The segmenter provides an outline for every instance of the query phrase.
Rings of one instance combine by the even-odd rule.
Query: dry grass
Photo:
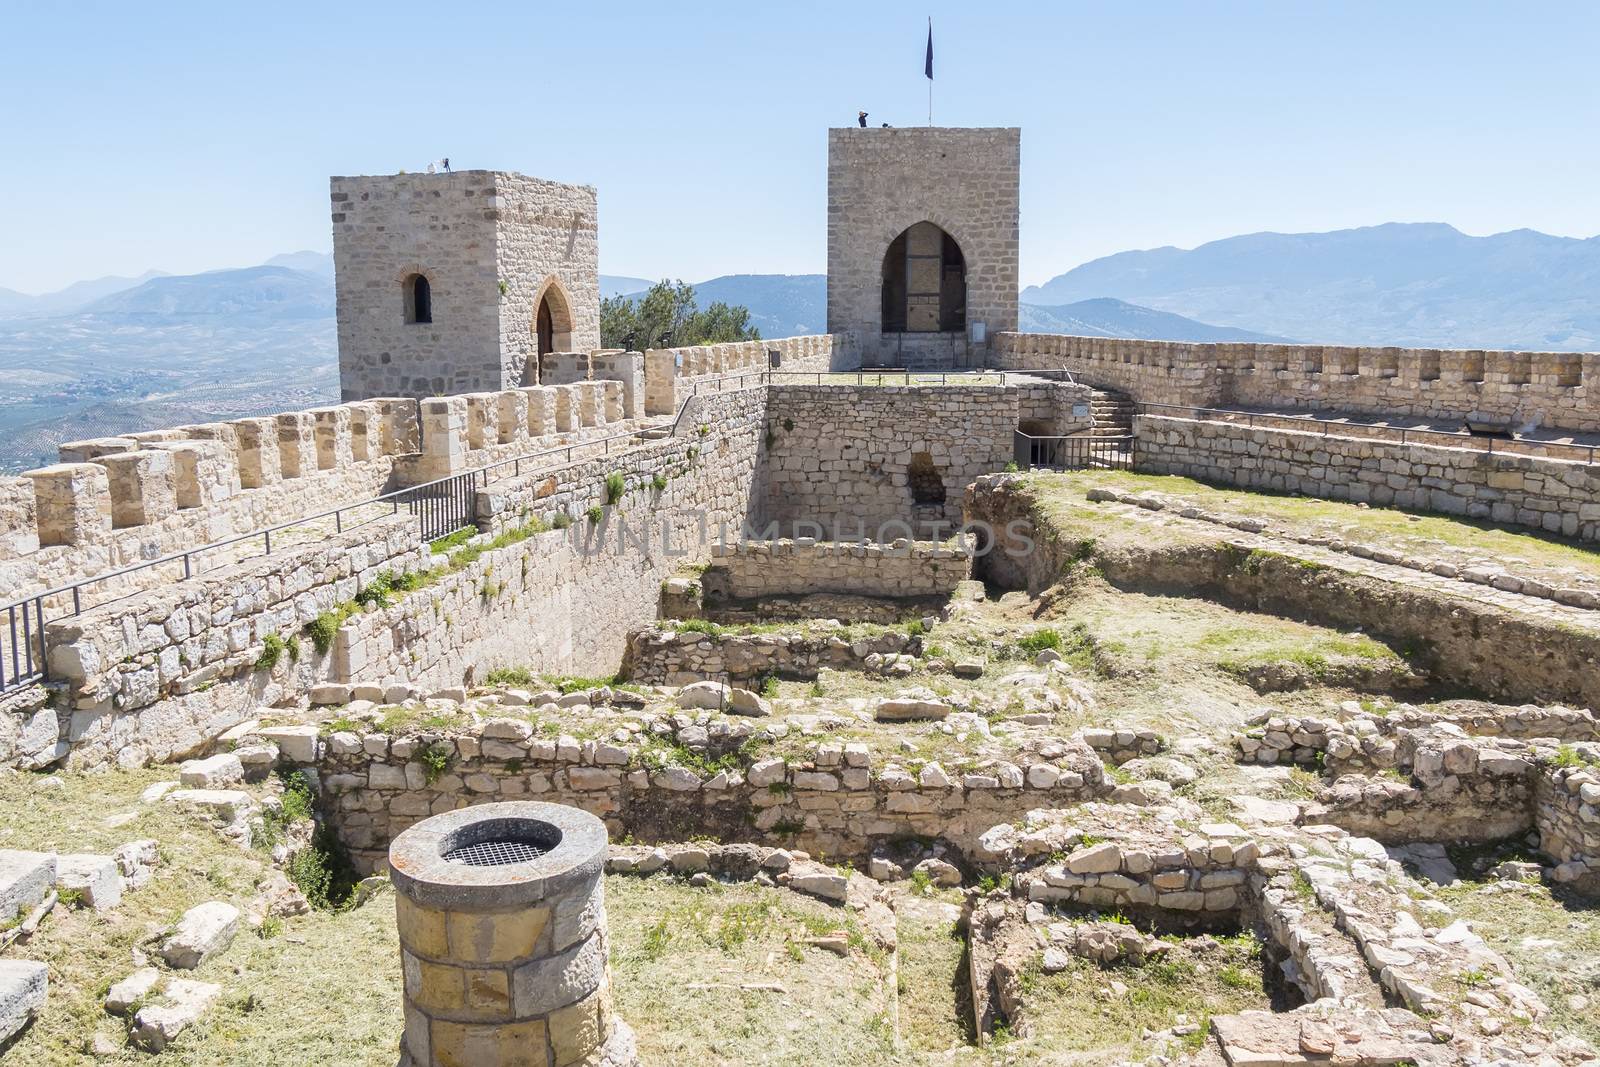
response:
[[[720,1065],[839,1063],[881,1065],[905,1063],[894,1048],[886,965],[858,947],[844,959],[801,943],[804,937],[849,925],[849,913],[797,895],[746,884],[698,889],[668,878],[638,879],[615,877],[606,880],[615,1005],[637,1032],[643,1063]]]
[[[255,884],[270,868],[263,853],[242,850],[199,817],[170,804],[140,805],[139,794],[150,783],[176,777],[172,767],[139,771],[64,775],[65,787],[48,793],[37,788],[37,775],[15,774],[0,777],[0,847],[105,853],[130,840],[155,838],[163,859],[150,884],[126,892],[120,907],[104,913],[55,911],[32,941],[9,955],[45,961],[50,967],[50,995],[46,1011],[8,1055],[19,1063],[83,1063],[87,1044],[98,1032],[122,1047],[124,1024],[101,1009],[104,990],[136,969],[132,953],[153,933],[175,921],[189,906],[219,899],[242,907],[255,896]],[[281,931],[268,940],[243,927],[230,948],[192,973],[196,979],[221,983],[225,993],[206,1015],[161,1055],[162,1063],[200,1065],[224,1063],[393,1065],[400,1027],[398,950],[390,901],[383,895],[362,908],[341,914],[317,913],[285,920]],[[123,1048],[103,1063],[148,1062],[146,1055]],[[106,818],[131,811],[136,818],[115,828],[105,826]]]
[[[1306,534],[1337,534],[1362,543],[1424,554],[1442,548],[1490,560],[1521,560],[1535,567],[1577,571],[1600,578],[1600,551],[1581,543],[1547,534],[1484,522],[1387,507],[1362,507],[1352,503],[1216,487],[1178,476],[1096,471],[1038,475],[1036,485],[1047,494],[1081,501],[1088,488],[1099,485],[1126,491],[1154,491],[1191,502],[1208,510],[1233,516],[1256,517],[1271,520],[1274,529]]]
[[[1052,976],[1032,969],[1023,976],[1023,1003],[1033,1031],[1028,1038],[998,1042],[998,1050],[1012,1057],[1012,1062],[1035,1064],[1107,1065],[1161,1054],[1174,1055],[1201,1047],[1210,1016],[1273,1006],[1263,984],[1263,956],[1260,943],[1249,935],[1217,938],[1214,947],[1202,949],[1197,939],[1167,937],[1178,946],[1165,957],[1138,966],[1103,967],[1074,957],[1068,969]],[[1186,1036],[1144,1040],[1143,1032],[1168,1030],[1184,1019],[1199,1029]]]

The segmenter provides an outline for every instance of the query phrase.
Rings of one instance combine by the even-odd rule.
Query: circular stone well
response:
[[[405,1027],[402,1062],[419,1067],[562,1067],[579,1064],[623,1065],[634,1061],[631,1032],[610,1013],[602,877],[608,844],[604,823],[580,809],[545,803],[519,802],[478,805],[431,817],[400,833],[388,850],[403,966]]]

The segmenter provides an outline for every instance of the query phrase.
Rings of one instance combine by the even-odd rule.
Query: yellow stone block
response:
[[[540,937],[550,918],[550,909],[539,907],[498,913],[478,914],[450,912],[445,914],[451,955],[455,958],[478,963],[499,963],[522,959],[532,955]]]
[[[401,894],[395,894],[398,932],[401,942],[415,954],[437,958],[444,957],[448,955],[444,912],[419,906]]]
[[[556,1067],[582,1063],[600,1044],[603,1038],[600,1016],[601,991],[597,990],[582,1000],[550,1013],[549,1018],[550,1037]]]
[[[463,971],[454,967],[417,960],[418,987],[410,992],[411,997],[418,1008],[431,1015],[440,1013],[459,1014],[465,1009],[463,994]]]
[[[435,1065],[443,1067],[551,1067],[547,1053],[545,1023],[541,1020],[510,1024],[464,1024],[434,1019],[431,1029],[431,1046]]]
[[[480,1017],[511,1018],[511,1007],[509,973],[505,971],[489,970],[465,970],[465,1008],[474,1016]]]

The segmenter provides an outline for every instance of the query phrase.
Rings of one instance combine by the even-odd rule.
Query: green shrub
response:
[[[453,757],[453,747],[440,743],[432,743],[418,750],[417,757],[424,767],[426,785],[431,785],[441,777],[448,768]]]
[[[593,505],[587,509],[586,514],[587,519],[592,524],[597,525],[603,520],[603,508],[598,505]]]
[[[551,521],[551,524],[554,529],[564,529],[570,527],[572,521],[571,516],[564,512],[556,512]]]
[[[665,489],[668,483],[668,479],[662,474],[657,473],[652,479],[651,485],[655,490],[660,491]]]
[[[1050,628],[1044,628],[1024,636],[1017,641],[1018,647],[1027,652],[1034,653],[1047,649],[1058,650],[1063,642],[1058,631]]]
[[[904,631],[911,637],[921,636],[926,633],[926,627],[924,623],[921,619],[914,619],[904,624]]]
[[[762,696],[770,698],[776,698],[779,694],[779,681],[776,675],[768,675],[762,680],[759,691]]]
[[[525,667],[502,667],[491,670],[487,675],[485,681],[491,686],[531,687],[538,684],[535,676]]]
[[[624,496],[626,489],[625,476],[620,472],[614,471],[607,475],[604,482],[604,503],[608,506],[618,503]]]
[[[265,634],[263,641],[263,650],[256,662],[255,667],[257,671],[270,671],[277,665],[285,651],[286,646],[282,637],[275,632]]]
[[[318,653],[325,655],[331,650],[338,631],[347,619],[359,610],[354,602],[347,602],[332,609],[322,612],[305,627],[305,632],[311,639]]]

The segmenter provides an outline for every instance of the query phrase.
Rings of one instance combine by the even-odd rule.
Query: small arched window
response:
[[[432,322],[431,305],[431,287],[427,278],[419,273],[408,277],[404,285],[405,319],[407,323],[423,324]]]

